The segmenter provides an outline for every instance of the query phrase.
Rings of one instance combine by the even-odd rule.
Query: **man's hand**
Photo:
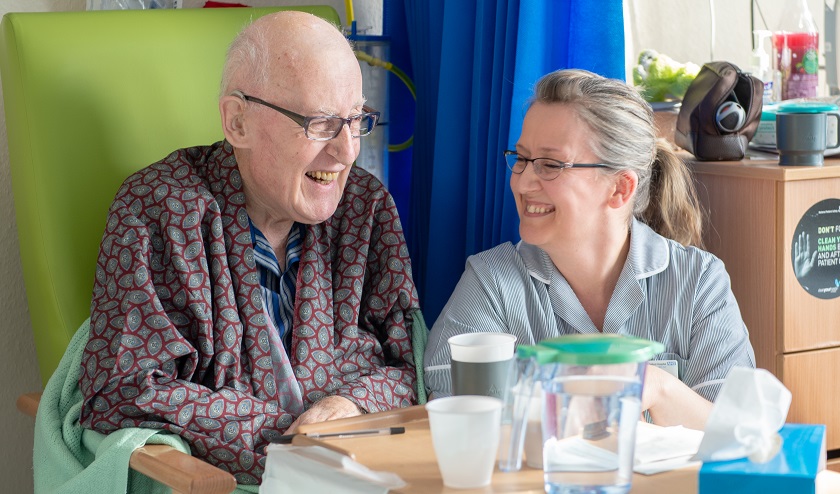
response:
[[[290,425],[284,434],[293,434],[300,425],[338,419],[348,417],[361,415],[362,412],[355,403],[341,396],[327,396],[316,403],[309,409],[303,413]]]

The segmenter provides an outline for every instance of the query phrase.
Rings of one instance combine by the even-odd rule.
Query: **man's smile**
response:
[[[306,176],[315,181],[321,184],[329,184],[336,180],[340,172],[313,171],[315,172],[306,172]]]

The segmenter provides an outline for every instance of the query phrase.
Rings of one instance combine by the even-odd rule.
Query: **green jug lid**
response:
[[[797,102],[783,103],[779,104],[777,108],[777,113],[821,113],[838,110],[838,106],[830,103],[803,101],[795,101]]]
[[[664,345],[658,342],[640,338],[611,334],[591,334],[589,335],[567,335],[544,340],[536,345],[521,345],[517,347],[517,356],[521,359],[535,358],[538,364],[557,363],[573,365],[598,365],[643,362],[664,351]]]

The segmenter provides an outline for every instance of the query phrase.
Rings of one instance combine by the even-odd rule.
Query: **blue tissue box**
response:
[[[745,458],[737,460],[704,463],[699,472],[699,494],[751,493],[762,494],[779,493],[816,494],[816,476],[825,466],[826,452],[825,448],[826,430],[825,425],[787,424],[778,432],[784,441],[781,451],[770,461],[762,464],[754,463]]]

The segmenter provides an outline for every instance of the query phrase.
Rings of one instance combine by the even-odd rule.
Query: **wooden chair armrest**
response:
[[[130,467],[139,472],[172,488],[174,493],[185,493],[228,494],[236,490],[236,481],[232,475],[204,461],[182,452],[167,445],[146,445],[134,451],[129,462]]]
[[[424,405],[416,405],[414,406],[390,410],[323,422],[306,424],[299,426],[297,432],[301,433],[318,432],[338,432],[342,431],[364,429],[388,427],[402,424],[413,421],[426,419],[428,417]]]
[[[28,393],[20,395],[17,399],[16,404],[17,409],[26,415],[35,418],[42,393],[37,392],[35,393]]]
[[[129,466],[133,469],[169,487],[176,493],[229,494],[236,489],[236,480],[231,474],[190,455],[184,453],[168,445],[146,445],[134,451],[130,457]],[[41,397],[41,392],[19,395],[16,404],[18,409],[28,416],[35,417]]]

